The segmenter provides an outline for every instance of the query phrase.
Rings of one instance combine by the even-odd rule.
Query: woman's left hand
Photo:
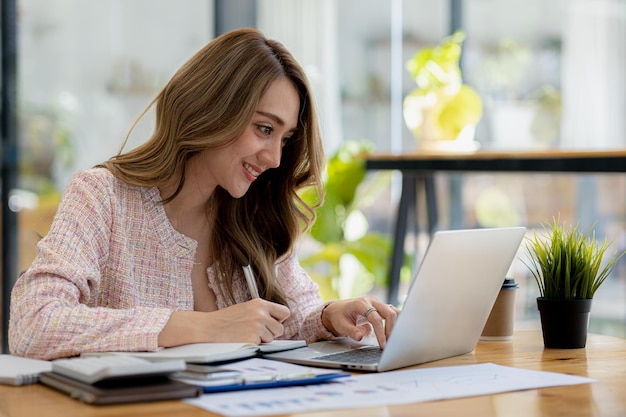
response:
[[[384,349],[387,340],[398,316],[399,311],[395,306],[381,302],[379,299],[373,296],[366,296],[353,299],[333,301],[322,311],[322,322],[326,328],[336,336],[347,336],[355,340],[360,341],[363,337],[368,336],[373,329],[380,347]]]

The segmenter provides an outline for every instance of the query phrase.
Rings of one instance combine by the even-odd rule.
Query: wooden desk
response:
[[[400,272],[405,252],[404,245],[409,215],[416,219],[416,187],[420,182],[424,183],[427,207],[429,232],[431,233],[437,228],[438,218],[433,176],[438,172],[516,172],[537,173],[541,172],[580,173],[626,173],[626,150],[596,151],[551,150],[527,152],[481,151],[473,153],[436,153],[428,152],[416,154],[377,154],[366,156],[366,170],[399,170],[402,174],[402,189],[396,217],[393,250],[389,279],[388,303],[397,304]]]
[[[589,334],[586,349],[561,350],[557,349],[544,349],[541,331],[518,331],[511,342],[480,342],[475,351],[469,354],[421,365],[415,368],[482,363],[488,362],[526,369],[565,373],[593,378],[598,381],[588,384],[548,388],[450,400],[362,409],[334,410],[296,415],[322,417],[339,416],[352,417],[373,416],[388,417],[461,415],[465,417],[516,416],[530,417],[560,415],[570,417],[585,416],[626,416],[626,339],[609,336]],[[214,414],[178,401],[171,401],[113,406],[90,406],[71,399],[67,396],[41,385],[14,387],[0,385],[0,417],[62,417],[79,416],[102,417],[148,417],[165,416],[187,417],[216,416]]]

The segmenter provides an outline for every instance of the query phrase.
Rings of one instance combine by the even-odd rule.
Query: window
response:
[[[451,31],[451,15],[467,34],[463,55],[464,80],[479,91],[486,106],[475,136],[483,148],[528,149],[550,147],[626,148],[626,2],[622,0],[527,0],[453,0],[446,2],[423,0],[319,0],[253,0],[257,26],[286,45],[307,70],[317,98],[328,154],[344,140],[369,140],[382,152],[414,152],[415,143],[402,118],[402,99],[414,86],[403,64],[421,47],[436,44]],[[18,0],[18,137],[20,161],[18,185],[14,192],[19,229],[17,270],[24,270],[34,260],[36,242],[47,230],[68,177],[78,169],[88,168],[117,152],[129,126],[173,73],[189,57],[215,35],[215,7],[238,7],[235,1],[187,0],[184,7],[168,0]],[[569,210],[567,217],[589,223],[597,219],[602,233],[614,239],[618,247],[624,247],[625,187],[623,176],[491,176],[475,175],[462,178],[464,197],[459,206],[461,219],[443,216],[442,227],[482,227],[480,206],[491,207],[500,198],[506,199],[520,223],[533,227],[560,211]],[[591,319],[605,320],[597,328],[603,332],[626,335],[626,285],[622,266],[602,290]],[[394,219],[388,216],[397,199],[394,188],[366,213],[371,226],[389,234]],[[450,198],[457,177],[439,177],[442,210],[449,214],[455,210]],[[130,145],[142,142],[152,128],[150,116],[135,129]],[[534,301],[530,285],[526,294],[520,296],[520,317],[527,317]],[[219,16],[233,16],[220,8]]]

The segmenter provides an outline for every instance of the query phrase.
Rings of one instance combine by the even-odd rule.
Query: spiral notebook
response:
[[[39,376],[42,372],[51,371],[52,365],[50,361],[39,360],[20,357],[6,354],[0,355],[0,384],[20,386],[19,385],[33,384],[38,382]]]

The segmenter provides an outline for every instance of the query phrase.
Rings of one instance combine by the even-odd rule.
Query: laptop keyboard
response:
[[[326,360],[334,362],[356,364],[356,363],[363,364],[375,364],[379,362],[382,351],[379,347],[372,346],[364,348],[351,350],[342,352],[319,356],[314,359]]]

